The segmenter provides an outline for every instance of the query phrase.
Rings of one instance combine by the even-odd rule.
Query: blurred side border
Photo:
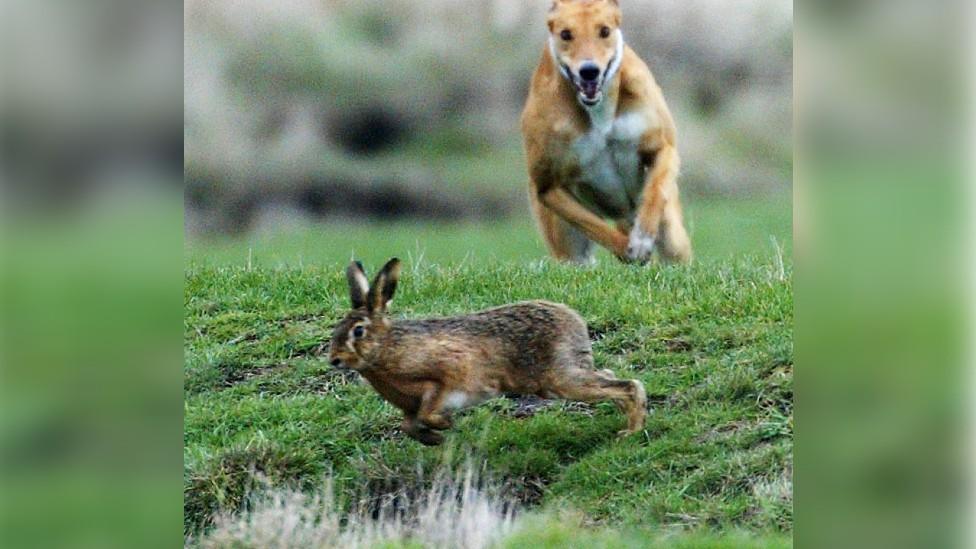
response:
[[[0,319],[0,545],[7,547],[171,547],[181,545],[182,335],[182,17],[179,3],[107,1],[62,2],[9,0],[0,4],[0,190],[2,239]]]

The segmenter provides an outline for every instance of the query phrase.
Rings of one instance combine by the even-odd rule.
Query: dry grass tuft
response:
[[[321,490],[315,493],[287,490],[265,490],[251,497],[249,510],[237,515],[221,515],[216,518],[214,527],[200,538],[188,540],[186,545],[213,549],[236,548],[353,548],[413,544],[425,547],[477,549],[492,546],[512,530],[514,506],[495,486],[487,482],[469,465],[454,473],[441,473],[429,487],[412,498],[401,493],[385,498],[356,497],[350,511],[345,511],[334,495],[332,478],[327,477]]]

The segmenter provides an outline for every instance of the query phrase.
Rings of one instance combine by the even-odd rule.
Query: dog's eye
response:
[[[353,330],[353,336],[356,338],[361,338],[364,334],[364,330],[363,326],[356,326]]]
[[[610,28],[606,26],[604,26],[600,29],[599,34],[599,36],[604,39],[609,37],[611,32]]]
[[[573,37],[571,31],[567,29],[566,30],[562,30],[560,34],[561,39],[565,41],[571,41]]]

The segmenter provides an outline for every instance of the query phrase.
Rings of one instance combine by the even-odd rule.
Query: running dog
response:
[[[656,248],[664,260],[688,263],[692,256],[690,240],[684,226],[676,179],[679,169],[674,123],[660,89],[646,64],[626,45],[620,28],[622,14],[617,0],[555,0],[548,15],[549,39],[533,76],[521,123],[528,165],[531,203],[542,233],[554,258],[585,264],[593,261],[593,241],[603,246],[624,262],[647,263]]]

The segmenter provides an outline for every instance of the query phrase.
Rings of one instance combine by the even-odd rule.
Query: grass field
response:
[[[790,203],[787,199],[693,202],[687,209],[698,260],[691,266],[623,266],[602,255],[597,267],[581,269],[548,262],[528,221],[504,226],[427,227],[412,224],[368,227],[328,226],[247,240],[188,244],[185,284],[185,446],[184,527],[187,534],[199,533],[216,513],[243,510],[252,485],[316,490],[328,475],[338,494],[418,493],[435,472],[472,463],[529,514],[505,545],[587,546],[788,546],[792,530],[793,318]],[[348,294],[342,268],[354,251],[371,272],[392,254],[406,260],[393,316],[449,315],[524,299],[546,299],[568,303],[589,322],[597,366],[645,382],[652,411],[644,434],[620,440],[614,437],[624,420],[611,404],[527,403],[501,398],[462,414],[442,447],[424,448],[399,433],[399,415],[366,385],[329,367],[326,358],[331,325],[347,311]]]
[[[216,238],[204,240],[189,240],[186,246],[186,255],[190,266],[230,266],[291,267],[345,265],[353,255],[369,264],[381,263],[390,257],[422,259],[426,262],[456,264],[463,261],[534,261],[545,257],[545,249],[531,219],[524,217],[492,224],[448,224],[440,225],[416,222],[401,222],[385,224],[337,224],[286,229],[276,232],[256,235],[250,238]],[[685,208],[686,221],[694,242],[696,258],[709,261],[724,260],[748,254],[769,255],[775,246],[783,247],[785,256],[791,255],[792,208],[790,195],[784,195],[758,199],[702,199],[690,201]],[[607,261],[611,257],[601,250],[599,255]]]

